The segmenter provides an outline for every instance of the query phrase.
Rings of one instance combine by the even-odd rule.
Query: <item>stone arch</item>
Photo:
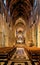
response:
[[[26,25],[26,22],[21,18],[20,18],[16,20],[15,25],[15,26],[19,23],[24,24],[22,25]]]
[[[24,19],[20,18],[18,18],[15,23],[15,37],[16,39],[18,34],[19,35],[22,33],[23,38],[25,39],[26,37],[26,23]],[[18,33],[16,36],[17,31]]]

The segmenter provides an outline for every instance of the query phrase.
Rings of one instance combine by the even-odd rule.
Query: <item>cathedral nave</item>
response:
[[[0,65],[40,65],[40,0],[0,0]]]

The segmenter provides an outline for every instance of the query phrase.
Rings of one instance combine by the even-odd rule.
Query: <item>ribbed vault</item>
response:
[[[30,17],[33,6],[33,1],[35,0],[6,0],[7,4],[7,9],[9,10],[10,8],[10,15],[12,16],[13,22],[14,24],[16,20],[17,19],[20,17],[24,18],[24,20],[28,20]]]

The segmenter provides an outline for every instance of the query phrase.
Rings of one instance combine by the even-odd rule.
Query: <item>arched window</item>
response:
[[[1,2],[0,4],[0,14],[1,12]]]
[[[2,0],[2,1],[4,5],[5,7],[6,5],[6,0]]]
[[[37,1],[35,0],[34,1],[34,9],[35,9],[37,5]]]
[[[4,4],[6,5],[6,0],[4,0]]]

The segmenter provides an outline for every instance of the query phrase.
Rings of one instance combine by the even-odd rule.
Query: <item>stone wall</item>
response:
[[[39,19],[37,30],[37,44],[39,48],[40,46],[40,16]]]

